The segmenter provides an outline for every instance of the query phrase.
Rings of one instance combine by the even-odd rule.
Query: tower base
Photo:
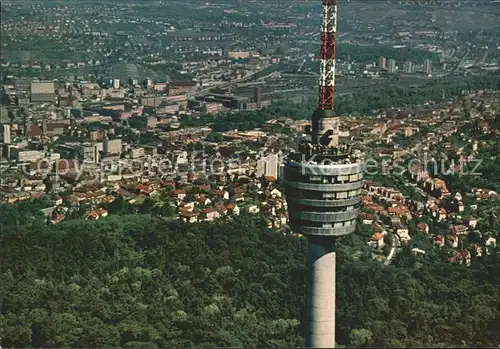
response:
[[[309,236],[308,250],[309,278],[307,296],[307,331],[305,345],[306,348],[335,348],[335,282],[336,256],[334,250],[334,239],[328,238]]]

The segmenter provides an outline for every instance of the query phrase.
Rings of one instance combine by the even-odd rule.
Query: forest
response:
[[[26,219],[38,209],[26,203],[22,210],[1,208],[3,215],[12,215],[1,221],[0,335],[2,348],[95,347],[151,348],[270,347],[298,347],[303,346],[307,240],[302,238],[266,229],[260,219],[244,215],[234,219],[191,225],[176,221],[167,221],[146,214],[114,215],[97,221],[69,220],[57,225],[41,224],[40,218]],[[425,236],[415,237],[390,267],[374,261],[366,241],[371,232],[361,225],[357,233],[338,241],[337,300],[337,341],[340,347],[444,347],[497,346],[500,342],[500,264],[498,251],[468,268],[447,263],[447,250],[430,247]],[[414,256],[410,250],[415,246],[428,250],[426,256]]]

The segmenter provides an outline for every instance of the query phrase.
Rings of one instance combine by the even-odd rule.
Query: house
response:
[[[285,226],[288,222],[288,218],[286,214],[280,214],[282,215],[278,215],[280,216],[278,217],[281,224],[281,226]]]
[[[199,195],[197,199],[197,202],[201,204],[202,205],[206,206],[211,204],[213,202],[210,199],[203,195]]]
[[[450,196],[451,194],[446,186],[445,182],[443,180],[436,178],[431,178],[426,181],[426,182],[429,186],[431,191],[439,189],[441,192],[441,197]]]
[[[256,214],[260,212],[260,210],[258,206],[256,205],[252,205],[248,207],[248,212],[252,214]]]
[[[234,199],[236,202],[240,202],[244,201],[244,193],[242,192],[237,192],[239,193],[235,193],[234,198]]]
[[[468,225],[473,228],[475,228],[477,224],[477,219],[475,217],[471,216],[468,220]]]
[[[434,245],[441,247],[443,247],[445,243],[445,239],[442,235],[438,234],[433,237],[433,241]]]
[[[97,211],[101,218],[102,217],[107,217],[108,215],[108,211],[106,209],[102,208],[98,208]]]
[[[55,214],[52,216],[51,223],[53,224],[57,224],[61,222],[65,219],[65,215],[63,214]]]
[[[467,234],[468,230],[468,228],[466,226],[462,225],[454,225],[452,229],[455,234],[459,235],[463,235]]]
[[[485,245],[487,246],[496,247],[496,243],[497,243],[496,239],[493,237],[490,236],[486,237],[485,241]]]
[[[231,191],[230,199],[231,199],[237,202],[239,201],[243,201],[244,199],[244,190],[240,188],[232,188]]]
[[[417,230],[424,233],[428,234],[429,232],[429,225],[425,223],[421,222],[422,223],[417,224]]]
[[[185,190],[180,189],[176,189],[172,191],[172,193],[173,197],[180,201],[184,200],[187,194],[186,194]]]
[[[458,211],[460,212],[464,212],[465,208],[465,206],[463,202],[461,201],[459,201],[458,204]]]
[[[267,205],[270,211],[275,212],[276,210],[280,210],[284,207],[284,202],[279,198],[274,199],[272,198],[268,198],[267,201],[262,205]]]
[[[469,246],[469,250],[475,252],[475,256],[478,257],[482,257],[483,253],[483,248],[481,246],[474,244],[472,244]]]
[[[160,183],[160,187],[167,189],[173,189],[175,188],[175,184],[173,180],[165,180]]]
[[[401,225],[402,221],[401,223],[401,218],[399,217],[391,217],[391,226]]]
[[[361,198],[363,202],[364,203],[372,203],[372,197],[369,195],[365,195]]]
[[[218,211],[221,215],[224,215],[228,213],[228,210],[226,206],[222,204],[217,205],[216,207]]]
[[[53,224],[57,224],[63,221],[65,218],[68,211],[68,208],[60,206],[57,206],[52,212],[50,218],[51,223]]]
[[[210,184],[200,184],[195,186],[200,192],[205,191],[207,192],[210,191],[211,187]]]
[[[226,206],[228,213],[230,213],[234,215],[238,215],[240,214],[240,210],[236,203],[232,203],[234,204],[229,204]]]
[[[59,195],[55,195],[52,199],[54,205],[59,206],[57,205],[62,205],[63,203],[63,199]]]
[[[269,193],[271,197],[275,198],[277,197],[281,198],[282,196],[282,192],[275,188],[274,189],[269,192],[271,193]]]
[[[189,211],[193,211],[195,207],[195,202],[191,202],[185,203],[187,202],[181,202],[179,205],[179,210]]]
[[[387,233],[385,229],[377,222],[373,222],[371,226],[375,233],[381,233],[385,234]]]
[[[470,266],[471,262],[471,255],[469,251],[465,250],[460,252],[459,252],[450,258],[449,259],[450,262],[455,263],[464,263],[468,266]]]
[[[440,221],[446,219],[447,215],[446,210],[443,208],[442,207],[439,211],[439,213],[438,220]]]
[[[185,222],[188,223],[194,223],[198,221],[198,213],[194,212],[186,211],[180,211],[179,214],[179,218]]]
[[[393,216],[400,217],[405,216],[409,217],[410,212],[408,208],[405,206],[399,206],[400,205],[396,206],[390,207],[388,209],[389,214]]]
[[[379,204],[375,203],[365,203],[365,208],[371,210],[375,211],[375,212],[380,214],[385,216],[386,212],[383,206]]]
[[[146,196],[153,196],[157,194],[157,191],[151,186],[150,186],[140,183],[135,185],[130,188],[131,190],[132,191],[138,194],[142,194]]]
[[[102,208],[99,208],[91,210],[87,216],[87,219],[92,220],[97,220],[101,218],[102,217],[107,217],[108,215],[108,211]]]
[[[411,240],[411,236],[409,234],[409,230],[407,226],[404,225],[394,226],[395,233],[399,236],[401,242],[407,242]]]
[[[229,192],[225,190],[221,189],[213,189],[211,192],[211,194],[213,197],[225,200],[229,200],[230,196]]]
[[[364,213],[363,220],[363,224],[368,225],[372,225],[373,221],[373,214],[366,213],[365,215]]]
[[[458,235],[451,235],[447,236],[447,239],[452,248],[458,248],[459,244],[459,239]]]
[[[385,234],[384,234],[380,232],[377,232],[372,235],[371,240],[369,243],[372,247],[377,248],[382,248],[385,246],[385,242],[384,240]]]
[[[220,214],[216,208],[206,208],[200,211],[201,215],[200,215],[203,220],[211,222],[219,218],[220,216]]]
[[[280,214],[276,216],[272,218],[271,218],[270,222],[269,222],[272,228],[280,228],[286,225],[288,221],[287,216],[284,214]],[[269,227],[269,224],[268,225]]]

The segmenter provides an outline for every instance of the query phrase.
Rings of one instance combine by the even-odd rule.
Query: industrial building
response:
[[[30,85],[30,99],[32,103],[53,103],[55,100],[55,86],[53,81],[32,81]]]
[[[196,99],[202,101],[210,103],[218,103],[229,109],[246,109],[246,104],[250,103],[250,99],[246,97],[241,97],[239,96],[220,94],[211,93],[206,95],[196,97]]]
[[[10,157],[15,159],[16,162],[35,162],[40,159],[44,158],[44,152],[42,151],[37,150],[21,149],[15,147],[11,147],[10,150]]]
[[[355,231],[363,184],[363,162],[352,154],[350,146],[339,144],[339,121],[334,111],[337,16],[337,0],[323,0],[323,16],[319,94],[319,105],[312,117],[311,128],[311,139],[302,141],[297,152],[290,154],[285,164],[283,181],[288,208],[290,228],[294,232],[308,237],[308,247],[307,329],[305,348],[335,348],[335,242],[337,237],[350,234]]]
[[[120,139],[115,139],[111,140],[107,139],[109,140],[105,140],[103,146],[103,150],[104,154],[121,154],[122,152],[122,140]]]
[[[130,149],[130,154],[129,154],[131,159],[135,159],[140,158],[145,156],[145,149],[142,147],[136,147],[138,148],[134,148]]]
[[[100,161],[99,152],[99,148],[97,144],[89,143],[68,143],[59,145],[54,149],[59,153],[60,153],[62,158],[67,159],[79,159],[86,163],[91,163],[95,164]]]

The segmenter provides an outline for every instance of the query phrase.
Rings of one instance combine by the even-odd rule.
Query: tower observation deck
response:
[[[335,238],[353,233],[356,228],[363,178],[364,163],[354,155],[349,145],[339,143],[339,120],[334,111],[337,4],[337,0],[323,0],[323,18],[321,48],[321,57],[318,107],[311,117],[311,139],[302,141],[297,152],[290,154],[284,168],[284,184],[289,214],[289,220],[292,231],[308,237],[308,262],[309,266],[307,301],[307,331],[305,347],[310,348],[335,348]]]

